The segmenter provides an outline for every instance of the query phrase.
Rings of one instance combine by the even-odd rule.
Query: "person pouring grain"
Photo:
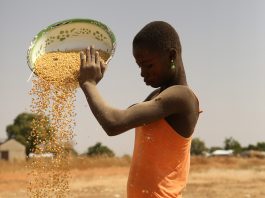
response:
[[[142,102],[133,105],[126,109],[118,109],[111,106],[104,100],[97,89],[97,85],[102,78],[107,67],[92,46],[86,52],[80,54],[81,61],[80,70],[79,83],[87,99],[90,109],[100,124],[109,136],[114,136],[125,132],[135,127],[135,139],[134,150],[127,185],[127,198],[146,198],[150,197],[161,198],[178,198],[182,197],[182,192],[187,183],[190,164],[190,149],[192,137],[200,112],[198,99],[188,85],[182,60],[180,40],[176,31],[170,24],[162,21],[155,21],[144,26],[134,38],[133,43],[133,55],[137,64],[140,68],[143,79],[146,85],[156,89]]]

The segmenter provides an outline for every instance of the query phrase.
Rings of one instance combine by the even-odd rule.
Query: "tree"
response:
[[[224,148],[217,146],[213,146],[209,148],[209,152],[212,153],[217,150],[222,150]]]
[[[238,153],[241,152],[242,148],[239,142],[234,139],[235,138],[229,137],[231,138],[226,138],[224,141],[224,149],[226,150],[230,150],[230,149],[234,151],[234,153]]]
[[[198,138],[194,138],[192,141],[191,146],[191,154],[194,155],[202,155],[204,151],[208,150],[207,149],[204,142]]]
[[[257,150],[261,151],[265,151],[265,142],[258,142],[256,146]]]
[[[27,156],[32,150],[34,150],[36,142],[36,137],[32,136],[31,137],[32,128],[32,124],[34,120],[42,119],[38,115],[31,113],[21,113],[14,119],[14,123],[7,126],[6,129],[8,139],[12,139],[12,138],[16,140],[22,144],[26,146],[26,152]],[[49,128],[49,124],[47,120],[47,126],[43,129],[39,129],[41,130],[45,130],[48,134]],[[37,137],[41,140],[42,140],[49,137]]]
[[[256,145],[250,144],[248,146],[243,149],[246,150],[257,150],[257,149]]]
[[[250,144],[246,147],[242,148],[244,150],[252,150],[261,151],[265,151],[265,142],[257,142],[257,144],[256,145]]]
[[[110,149],[106,146],[104,146],[99,142],[97,143],[93,146],[88,148],[88,150],[87,155],[90,156],[101,156],[114,157],[115,155],[115,153]]]

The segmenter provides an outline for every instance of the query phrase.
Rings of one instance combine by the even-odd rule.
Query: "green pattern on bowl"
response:
[[[61,51],[82,50],[92,45],[97,49],[99,49],[109,53],[110,57],[108,58],[107,63],[110,61],[114,54],[116,46],[116,40],[114,35],[110,29],[104,24],[98,21],[90,19],[70,19],[55,23],[49,26],[38,33],[34,38],[27,52],[27,60],[29,68],[34,72],[34,64],[37,58],[41,55],[48,52],[55,51]]]

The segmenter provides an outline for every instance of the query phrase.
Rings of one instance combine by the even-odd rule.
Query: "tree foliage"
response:
[[[26,112],[19,114],[14,120],[13,124],[8,125],[6,128],[7,135],[8,139],[12,139],[12,138],[16,140],[22,144],[26,146],[26,154],[28,155],[35,147],[35,142],[36,137],[32,136],[31,137],[32,128],[32,124],[34,120],[37,120],[41,118],[35,114],[31,113],[24,113]],[[49,130],[49,124],[47,121],[47,127],[44,127],[46,128],[41,130],[46,130],[46,133],[44,134],[47,134]],[[46,137],[41,137],[42,139]]]
[[[265,142],[258,142],[256,148],[257,146],[257,150],[261,151],[265,151]]]
[[[191,146],[191,155],[203,155],[203,152],[207,150],[207,147],[206,147],[204,142],[198,138],[194,138],[192,141]]]
[[[217,150],[222,150],[223,148],[219,146],[213,146],[209,148],[209,152],[212,153]]]
[[[104,146],[99,142],[97,143],[93,146],[88,148],[88,150],[87,155],[90,156],[99,156],[114,157],[115,155],[115,153],[110,149],[106,146]]]
[[[228,149],[234,150],[234,153],[238,153],[241,152],[242,148],[240,143],[238,141],[231,137],[227,138],[224,140],[224,149],[226,150],[230,150]]]
[[[261,151],[265,151],[265,142],[257,142],[257,144],[256,145],[250,144],[249,144],[247,148],[244,149],[246,150],[254,150]]]

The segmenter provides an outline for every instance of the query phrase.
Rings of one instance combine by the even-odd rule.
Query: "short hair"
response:
[[[150,49],[159,50],[169,50],[167,49],[174,48],[180,55],[181,53],[181,45],[179,37],[175,29],[169,24],[163,21],[156,21],[149,23],[140,30],[136,35],[133,40],[133,48],[138,47],[146,47]]]

